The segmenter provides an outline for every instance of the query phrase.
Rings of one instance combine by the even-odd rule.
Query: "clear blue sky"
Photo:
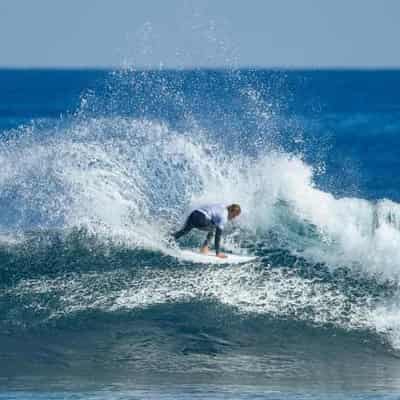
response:
[[[76,66],[95,67],[117,66],[127,62],[139,68],[147,67],[156,68],[162,65],[169,68],[201,66],[205,67],[244,66],[271,67],[400,67],[400,0],[165,0],[0,0],[0,67],[72,67]]]

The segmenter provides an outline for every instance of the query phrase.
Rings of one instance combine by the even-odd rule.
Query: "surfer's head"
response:
[[[236,204],[232,204],[227,207],[228,211],[228,219],[230,220],[235,218],[240,215],[241,211],[241,209],[240,205]]]

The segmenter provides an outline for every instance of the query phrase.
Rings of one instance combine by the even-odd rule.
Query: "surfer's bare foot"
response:
[[[208,246],[203,246],[202,248],[201,246],[200,253],[202,254],[206,254],[204,255],[208,254],[209,251]]]
[[[227,258],[227,257],[228,256],[223,253],[220,253],[216,254],[216,257],[224,259]]]

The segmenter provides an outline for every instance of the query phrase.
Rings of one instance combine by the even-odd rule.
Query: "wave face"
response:
[[[3,114],[0,147],[0,303],[1,354],[10,362],[6,370],[0,367],[3,376],[19,371],[34,375],[33,361],[44,371],[88,373],[95,363],[101,371],[118,370],[118,374],[183,373],[211,376],[216,369],[224,377],[241,376],[246,381],[267,376],[311,378],[322,367],[342,368],[344,376],[360,362],[373,364],[376,380],[395,378],[398,366],[385,378],[378,372],[379,366],[395,364],[400,346],[400,299],[399,295],[400,235],[400,203],[395,181],[390,181],[390,171],[380,181],[389,184],[382,188],[369,174],[378,161],[373,156],[362,173],[361,157],[354,155],[360,145],[359,132],[354,133],[355,147],[349,150],[347,134],[359,126],[371,128],[362,137],[365,143],[376,142],[377,106],[341,110],[329,86],[319,74],[238,71],[230,72],[150,72],[120,71],[101,76],[95,89],[81,93],[79,107],[58,119],[44,111],[29,123],[13,126],[12,117]],[[253,263],[221,267],[191,264],[176,257],[177,249],[169,243],[169,233],[178,227],[193,206],[206,202],[240,202],[244,213],[224,236],[224,249],[259,256]],[[385,113],[379,121],[386,136],[392,138],[394,114]],[[202,236],[195,233],[180,243],[184,246],[198,246]],[[354,81],[354,74],[331,73],[334,81]],[[326,110],[320,108],[316,88],[327,96]],[[306,83],[312,90],[301,98]],[[338,95],[348,99],[345,89]]]

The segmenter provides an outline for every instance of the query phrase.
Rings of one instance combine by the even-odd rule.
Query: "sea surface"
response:
[[[400,71],[321,70],[317,71],[251,70],[136,71],[128,68],[119,70],[0,70],[0,399],[363,399],[399,399],[400,387]],[[239,265],[210,265],[187,262],[179,257],[179,248],[197,248],[204,238],[198,231],[173,244],[170,233],[179,228],[193,206],[207,202],[240,203],[244,213],[224,233],[223,246],[226,252],[258,256],[257,260]]]

